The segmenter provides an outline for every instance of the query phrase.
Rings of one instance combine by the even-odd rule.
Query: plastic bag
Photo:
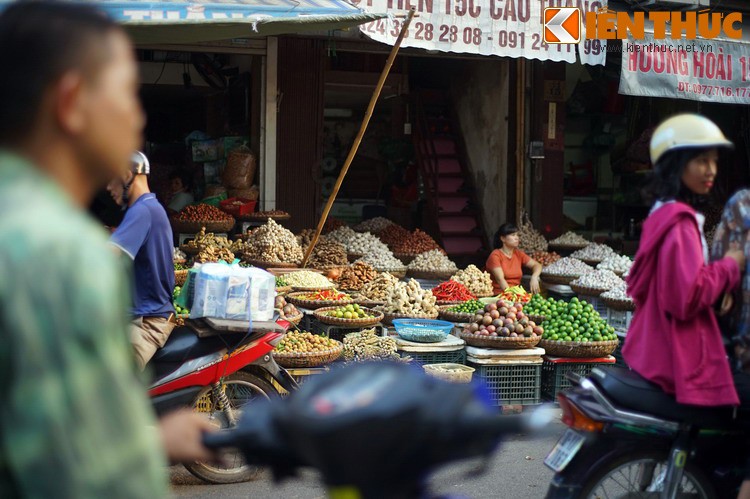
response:
[[[275,279],[273,275],[260,269],[252,268],[243,268],[236,265],[231,266],[223,263],[209,263],[202,265],[197,275],[195,287],[195,295],[190,315],[191,319],[208,317],[247,321],[253,320],[266,321],[273,319],[275,292]]]
[[[227,158],[227,163],[222,176],[223,182],[226,187],[233,189],[248,189],[253,185],[256,169],[256,158],[250,149],[244,145],[231,151]]]

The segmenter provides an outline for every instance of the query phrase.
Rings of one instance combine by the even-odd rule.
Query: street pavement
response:
[[[478,461],[450,465],[436,473],[431,481],[433,491],[439,494],[448,494],[462,496],[473,499],[486,498],[538,499],[543,498],[553,474],[542,462],[565,428],[558,419],[543,435],[515,435],[506,440],[492,458],[484,475],[475,476],[470,473],[478,468]],[[279,485],[273,483],[269,473],[265,473],[258,481],[229,485],[207,485],[195,478],[181,467],[170,468],[174,497],[199,499],[226,498],[322,499],[326,496],[313,471],[305,471],[300,478],[286,481]]]

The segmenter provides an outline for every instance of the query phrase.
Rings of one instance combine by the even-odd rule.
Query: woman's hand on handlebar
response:
[[[744,252],[738,249],[731,249],[726,252],[725,256],[734,259],[737,263],[740,269],[743,270],[745,265],[746,260]]]
[[[159,429],[162,443],[168,458],[171,462],[218,461],[220,456],[203,445],[203,434],[219,430],[217,426],[210,422],[206,416],[187,409],[182,409],[163,416],[159,422]]]

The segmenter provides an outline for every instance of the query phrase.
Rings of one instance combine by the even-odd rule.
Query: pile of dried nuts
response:
[[[531,254],[531,258],[540,263],[544,267],[548,266],[554,263],[559,260],[562,256],[554,252],[541,251],[537,251]]]
[[[179,221],[188,222],[228,221],[233,220],[232,216],[213,206],[205,204],[188,205],[176,215],[175,219]]]
[[[377,234],[380,240],[391,248],[395,245],[400,241],[410,236],[410,232],[399,225],[395,224],[390,224]]]
[[[308,229],[303,230],[298,234],[296,236],[298,243],[304,252],[306,250],[308,245],[310,244],[315,233],[315,229]],[[320,236],[319,241],[324,237],[326,236]]]
[[[373,280],[365,284],[360,291],[359,295],[369,300],[376,301],[384,301],[391,289],[400,281],[389,273],[381,273]]]
[[[247,259],[266,262],[287,263],[293,263],[297,264],[301,263],[303,256],[302,250],[292,232],[277,224],[273,219],[269,219],[267,223],[248,234],[247,239],[247,246],[243,256]]]
[[[232,263],[236,257],[228,248],[218,248],[214,246],[207,246],[202,249],[194,260],[199,263],[217,262],[222,260],[228,263]]]
[[[260,211],[252,213],[252,217],[257,218],[280,217],[289,217],[289,213],[282,210],[271,210],[269,211]]]
[[[523,251],[529,253],[541,251],[544,252],[548,250],[548,243],[545,237],[535,229],[528,216],[525,212],[522,217],[522,222],[520,225],[518,234],[520,242],[518,247]]]
[[[493,286],[492,279],[489,273],[482,271],[474,265],[469,265],[466,269],[458,271],[451,279],[462,284],[473,294],[479,297],[484,296],[492,296],[493,292]]]
[[[411,255],[416,255],[433,250],[442,250],[435,240],[426,233],[417,228],[414,232],[410,233],[404,238],[396,242],[390,246],[394,254]]]
[[[386,218],[382,217],[374,217],[376,218],[369,219],[358,224],[353,228],[357,231],[362,232],[370,232],[376,234],[394,223]]]
[[[346,226],[346,223],[336,218],[332,217],[328,217],[322,231],[323,234],[327,234],[341,227]]]
[[[407,267],[411,270],[430,272],[457,272],[458,268],[455,263],[450,260],[446,255],[439,250],[433,250],[419,254]]]
[[[557,238],[550,241],[549,242],[550,245],[554,245],[566,247],[584,247],[592,243],[581,236],[571,231],[569,231]]]
[[[316,244],[308,261],[308,265],[313,268],[324,269],[328,269],[334,267],[340,267],[348,265],[347,253],[345,247],[340,243],[330,240],[321,238]]]
[[[391,253],[387,246],[376,237],[368,232],[363,233],[357,233],[347,241],[349,242],[345,244],[347,253],[357,255],[380,254],[389,254]]]
[[[342,244],[346,247],[352,238],[358,234],[353,230],[345,225],[334,230],[327,234],[327,237]]]
[[[373,280],[378,276],[378,272],[373,267],[366,263],[361,261],[358,261],[343,270],[337,282],[337,286],[341,289],[359,291],[367,283]]]

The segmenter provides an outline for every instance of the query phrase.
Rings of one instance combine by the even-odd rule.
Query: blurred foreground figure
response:
[[[0,16],[0,64],[9,69],[0,81],[0,327],[0,393],[0,497],[136,497],[151,498],[167,496],[166,460],[209,459],[211,455],[199,442],[208,423],[188,412],[166,417],[158,427],[144,389],[139,380],[128,341],[126,304],[130,302],[122,269],[107,245],[106,233],[83,212],[97,190],[127,171],[131,154],[140,146],[144,117],[137,98],[138,77],[130,43],[121,28],[91,7],[65,3],[27,2],[11,5]]]

